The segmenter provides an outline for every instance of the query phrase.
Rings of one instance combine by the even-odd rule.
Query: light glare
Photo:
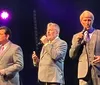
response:
[[[1,13],[2,20],[3,19],[7,19],[9,15],[8,12],[4,11]]]

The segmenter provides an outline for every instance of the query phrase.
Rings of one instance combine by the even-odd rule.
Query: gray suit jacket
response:
[[[11,42],[10,41],[7,47],[0,56],[0,70],[4,69],[4,70],[6,74],[7,75],[1,76],[0,77],[0,85],[19,85],[19,71],[22,70],[23,66],[23,55],[22,50],[19,46],[14,44]]]
[[[83,46],[81,42],[79,43],[78,44],[78,39],[76,38],[77,34],[74,35],[72,40],[72,44],[70,49],[69,52],[69,56],[72,58],[79,57],[78,68],[78,78],[83,78],[87,75],[88,69],[89,66],[92,65],[92,67],[96,70],[98,75],[100,75],[100,70],[94,67],[98,67],[99,69],[100,65],[98,64],[94,65],[92,61],[94,60],[94,55],[99,55],[100,57],[100,30],[94,30],[93,35],[92,33],[91,39],[89,43],[89,47],[88,44],[84,45]]]
[[[64,80],[64,60],[66,55],[67,47],[67,43],[59,38],[56,39],[50,44],[45,45],[47,46],[43,46],[40,57],[39,67],[38,74],[38,79],[43,82],[53,82],[60,83],[64,84],[65,83]]]

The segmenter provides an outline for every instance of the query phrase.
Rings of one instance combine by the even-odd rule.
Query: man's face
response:
[[[0,44],[2,44],[6,41],[8,40],[8,35],[5,34],[5,30],[3,29],[1,29],[0,32]]]
[[[93,23],[93,19],[90,17],[83,17],[83,19],[81,21],[82,26],[87,30],[88,30],[92,27]]]
[[[51,41],[55,39],[57,37],[58,33],[57,28],[54,27],[56,26],[51,26],[47,28],[47,33],[46,31],[47,37],[47,39]]]

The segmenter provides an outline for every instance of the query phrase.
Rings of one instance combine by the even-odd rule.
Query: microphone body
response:
[[[43,43],[41,41],[36,44],[38,45],[42,45]]]
[[[86,30],[86,28],[85,28],[82,30],[82,34],[84,34]]]
[[[43,35],[40,40],[40,42],[36,43],[39,45],[44,44],[45,41],[46,43],[47,39],[46,35]]]
[[[86,32],[86,28],[85,28],[82,30],[83,38],[81,42],[81,44],[85,43],[84,34]]]

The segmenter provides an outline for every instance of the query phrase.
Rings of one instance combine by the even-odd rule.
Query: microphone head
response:
[[[42,42],[38,42],[38,45],[42,45],[43,43]]]
[[[83,28],[82,33],[83,35],[86,30],[86,28]]]

